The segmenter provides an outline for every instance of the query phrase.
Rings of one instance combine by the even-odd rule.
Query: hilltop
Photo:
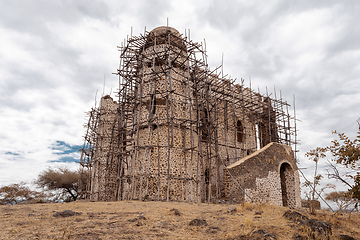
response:
[[[1,224],[0,233],[1,239],[304,239],[311,234],[310,228],[300,225],[292,220],[287,219],[282,215],[289,209],[284,207],[272,206],[264,204],[260,205],[247,204],[243,205],[216,204],[173,202],[154,202],[132,201],[104,202],[90,202],[78,201],[67,203],[33,204],[5,206],[0,206]],[[331,225],[332,233],[330,239],[338,239],[339,235],[344,234],[359,239],[360,235],[359,222],[360,224],[360,213],[352,213],[349,220],[349,214],[335,214],[327,211],[319,210],[315,216],[309,215],[307,209],[302,208],[295,210],[304,216],[327,222]]]

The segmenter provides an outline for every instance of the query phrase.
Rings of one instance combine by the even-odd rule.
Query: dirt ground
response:
[[[275,235],[277,239],[294,239],[294,235],[300,231],[296,224],[282,217],[287,208],[267,205],[254,205],[250,204],[240,205],[216,204],[205,204],[177,202],[153,202],[131,201],[107,202],[89,202],[79,201],[68,203],[31,204],[22,205],[0,206],[0,239],[239,239],[239,235],[247,235],[257,230],[261,229]],[[344,234],[360,239],[360,213],[352,213],[350,220],[348,214],[341,215],[319,210],[316,216],[310,216],[305,208],[296,210],[310,218],[314,218],[331,223],[333,239],[338,239],[337,235]],[[55,213],[64,211],[69,210],[79,213],[68,217],[54,216]],[[188,224],[194,219],[206,220],[198,222],[201,226],[192,226]]]

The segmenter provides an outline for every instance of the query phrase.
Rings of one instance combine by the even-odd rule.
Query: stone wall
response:
[[[93,158],[92,176],[91,187],[91,199],[97,201],[112,200],[116,199],[114,188],[116,188],[117,182],[117,166],[115,163],[109,164],[111,161],[110,157],[111,153],[110,144],[111,140],[112,130],[114,127],[118,104],[108,95],[102,98],[100,103],[97,129],[97,139],[95,147],[95,155]]]
[[[182,36],[175,29],[167,27],[159,27],[149,33],[143,46],[138,49],[132,61],[137,63],[132,73],[136,72],[136,80],[132,79],[130,90],[127,96],[129,102],[116,103],[108,95],[101,99],[99,113],[99,125],[96,130],[97,138],[92,175],[92,199],[97,200],[140,199],[190,201],[209,201],[215,198],[224,198],[236,201],[245,201],[268,202],[272,204],[298,206],[299,186],[299,179],[293,154],[290,147],[272,143],[278,141],[275,113],[271,106],[271,100],[249,89],[216,76],[197,66],[190,66],[190,59],[194,57],[189,55]],[[126,113],[117,110],[121,104],[125,104],[127,109],[131,109],[132,114],[126,129],[114,131]],[[113,148],[121,134],[125,134],[124,143],[117,143],[120,148],[125,148],[127,155],[119,155],[120,149]],[[284,160],[284,165],[279,164]]]
[[[134,176],[129,186],[131,196],[140,199],[148,198],[158,200],[198,201],[197,185],[199,176],[195,156],[197,149],[198,133],[188,125],[196,120],[197,115],[194,107],[191,107],[189,100],[193,95],[186,83],[184,66],[187,66],[185,49],[176,37],[182,37],[175,29],[161,27],[152,31],[149,36],[149,41],[141,54],[139,74],[137,98],[141,101],[136,110],[137,117],[135,121],[134,143],[135,149],[130,165],[131,171],[130,175]],[[168,36],[179,44],[170,44],[167,40]],[[169,30],[173,35],[167,35]]]
[[[275,204],[281,206],[297,207],[301,206],[300,195],[299,177],[293,153],[290,147],[276,143],[271,143],[263,148],[252,154],[229,166],[225,170],[225,193],[227,198],[236,202],[241,202],[245,201]]]

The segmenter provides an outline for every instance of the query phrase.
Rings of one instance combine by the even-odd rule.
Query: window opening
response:
[[[237,134],[237,142],[238,142],[242,143],[244,138],[244,128],[242,122],[239,120],[238,119],[236,128]]]
[[[201,119],[202,127],[201,125],[202,129],[201,136],[202,141],[206,141],[208,140],[209,128],[208,130],[209,126],[209,113],[207,109],[205,108],[203,108]]]
[[[155,94],[151,94],[150,108],[150,112],[153,114],[155,114],[156,110],[156,96]]]

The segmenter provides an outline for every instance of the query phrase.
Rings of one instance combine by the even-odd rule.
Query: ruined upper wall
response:
[[[300,182],[296,163],[293,152],[290,146],[274,143],[270,144],[248,156],[232,164],[225,169],[226,180],[226,197],[233,200],[240,201],[248,201],[268,203],[283,206],[296,207],[300,206]],[[240,190],[234,180],[242,186]]]

